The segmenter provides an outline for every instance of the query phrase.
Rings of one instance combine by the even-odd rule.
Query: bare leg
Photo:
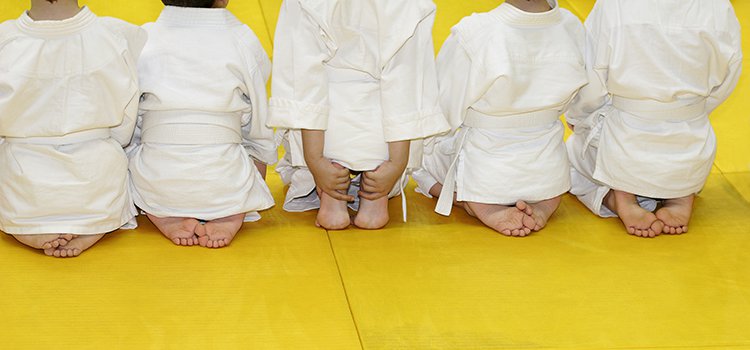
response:
[[[388,199],[387,195],[375,200],[370,200],[360,197],[359,211],[354,219],[354,225],[363,229],[379,229],[385,226],[389,222],[388,203]]]
[[[535,231],[539,231],[544,227],[551,216],[556,210],[561,202],[561,196],[557,197],[530,204],[520,201],[516,205],[519,210],[523,211],[533,219],[533,227],[527,226],[527,220],[523,224]]]
[[[195,232],[196,228],[200,224],[197,219],[180,217],[170,217],[160,218],[147,213],[148,217],[161,232],[166,237],[174,243],[174,244],[182,246],[190,246],[198,244],[198,237]]]
[[[84,251],[92,246],[102,238],[105,234],[96,234],[94,235],[79,235],[70,240],[65,246],[59,246],[56,248],[45,249],[45,253],[46,255],[60,258],[77,257]]]
[[[44,250],[47,249],[53,249],[62,246],[66,245],[74,236],[71,234],[44,234],[40,235],[12,235],[15,239],[21,243],[36,249]]]
[[[617,214],[625,226],[628,233],[636,236],[649,238],[657,236],[662,232],[664,224],[655,214],[648,211],[639,206],[635,195],[625,192],[616,190],[612,190],[604,197],[604,205]]]
[[[493,204],[488,204],[472,202],[466,202],[469,209],[486,225],[507,236],[515,236],[522,237],[531,233],[531,229],[524,225],[525,218],[530,218],[527,214],[515,206],[508,206]]]
[[[198,241],[201,246],[211,248],[221,248],[229,245],[240,229],[244,220],[245,212],[230,216],[209,221],[203,225],[199,224],[195,231],[198,236]]]
[[[346,201],[338,200],[331,197],[323,191],[319,191],[320,203],[320,207],[316,219],[316,225],[325,229],[332,230],[337,230],[346,229],[351,223],[351,219],[349,215]]]
[[[454,192],[453,199],[453,205],[465,209],[470,216],[476,217],[475,213],[471,209],[465,202],[459,202],[456,197],[456,195]],[[441,183],[437,183],[431,187],[429,191],[429,194],[436,198],[439,198],[443,187]]]
[[[655,212],[656,217],[664,223],[663,233],[668,234],[680,234],[688,232],[688,223],[691,217],[693,204],[695,196],[690,194],[689,196],[678,198],[665,200],[662,207]]]

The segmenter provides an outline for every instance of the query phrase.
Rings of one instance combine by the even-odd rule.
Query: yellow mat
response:
[[[745,73],[735,94],[712,117],[720,143],[715,169],[697,202],[688,235],[643,240],[626,235],[617,219],[598,219],[568,195],[546,229],[524,240],[500,236],[457,209],[449,219],[433,213],[434,201],[409,192],[409,223],[392,222],[384,230],[327,232],[313,227],[314,213],[290,214],[277,207],[263,213],[263,221],[246,225],[228,249],[176,248],[143,219],[138,230],[114,232],[77,259],[52,259],[16,243],[10,236],[0,234],[0,349],[540,349],[750,348],[750,115],[750,73]],[[269,53],[280,0],[232,0],[231,9],[255,30]],[[154,20],[162,6],[158,0],[87,0],[97,14],[117,16],[138,24]],[[438,48],[460,17],[497,6],[497,1],[439,0],[435,39]],[[17,17],[29,3],[0,0],[0,20]],[[567,0],[560,3],[583,18],[594,3],[589,0]],[[750,1],[733,1],[743,25],[750,20]],[[284,189],[277,175],[270,173],[269,184],[279,204]],[[398,200],[392,202],[392,218],[401,217]],[[750,52],[748,25],[744,25],[746,52]]]

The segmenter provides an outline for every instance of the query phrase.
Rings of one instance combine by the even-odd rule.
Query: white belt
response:
[[[502,117],[487,115],[469,108],[465,118],[462,129],[458,131],[457,144],[454,145],[454,155],[446,176],[435,210],[439,214],[446,216],[450,215],[453,204],[453,198],[455,190],[455,184],[457,173],[457,162],[461,152],[465,144],[467,135],[471,128],[486,129],[496,129],[529,127],[549,125],[559,119],[560,113],[556,110],[547,110]]]
[[[463,126],[484,129],[495,129],[514,128],[531,127],[548,125],[560,119],[560,113],[556,110],[547,110],[532,112],[509,116],[496,116],[484,114],[473,109],[469,109],[463,122]]]
[[[694,119],[705,113],[706,109],[706,103],[705,99],[697,101],[683,102],[684,101],[666,102],[662,102],[651,100],[639,100],[613,96],[612,99],[612,105],[620,110],[636,116],[665,121],[685,121]]]
[[[141,139],[143,143],[154,143],[184,145],[209,144],[238,144],[242,142],[241,129],[241,115],[237,113],[219,113],[184,111],[149,111],[143,118]]]
[[[71,133],[62,136],[44,137],[6,137],[5,140],[10,143],[40,144],[45,145],[54,145],[75,144],[100,139],[106,139],[111,138],[110,129],[106,128],[102,128],[98,129],[88,130]]]

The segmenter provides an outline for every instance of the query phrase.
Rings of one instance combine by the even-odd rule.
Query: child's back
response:
[[[76,255],[94,243],[104,233],[123,227],[135,227],[135,210],[128,191],[127,178],[127,160],[121,146],[130,143],[137,114],[138,94],[136,60],[146,37],[139,28],[113,18],[98,18],[85,6],[73,17],[63,20],[34,21],[26,12],[17,20],[0,24],[0,138],[6,139],[0,146],[0,229],[11,234],[46,237],[40,245],[20,240],[51,255],[62,256]],[[54,14],[55,6],[77,6],[74,1],[51,5]],[[72,234],[81,236],[68,242],[72,236],[56,239],[60,234]],[[50,249],[65,244],[67,248]]]
[[[397,156],[390,148],[396,143],[404,143],[443,131],[447,128],[438,104],[431,31],[436,7],[431,1],[355,0],[304,0],[284,2],[276,32],[271,124],[281,128],[320,131],[325,141],[319,156],[328,167],[332,161],[337,167],[363,173],[363,179],[376,170],[388,168]],[[349,223],[345,199],[339,198],[338,220],[328,220],[322,217],[326,207],[318,202],[318,193],[324,199],[328,193],[321,175],[314,179],[316,170],[324,165],[308,164],[307,158],[312,151],[308,147],[302,148],[304,133],[295,130],[287,133],[290,145],[285,162],[278,167],[283,179],[291,182],[285,205],[286,210],[301,211],[321,207],[318,223],[329,229],[346,227]],[[382,209],[387,196],[398,195],[402,186],[391,183],[378,199],[378,208]],[[378,224],[363,224],[355,218],[354,224],[368,228],[380,227],[388,221],[387,213],[378,216]],[[367,217],[368,210],[360,210],[357,218]],[[347,173],[340,177],[347,180],[342,186],[348,188]],[[366,209],[371,198],[365,198]],[[329,226],[326,221],[338,221]],[[316,184],[321,191],[316,193]]]
[[[663,232],[680,233],[686,230],[692,204],[692,196],[702,188],[709,173],[715,156],[716,140],[708,115],[729,96],[738,80],[742,61],[739,24],[728,0],[665,0],[659,1],[637,0],[599,0],[586,23],[590,38],[590,52],[591,84],[584,89],[568,118],[576,128],[576,135],[568,142],[572,160],[581,181],[572,190],[597,214],[608,216],[617,204],[613,202],[601,208],[609,189],[650,198],[686,200],[680,213],[670,213],[670,209],[658,211],[655,215],[646,214],[629,199],[630,210],[622,203],[620,216],[628,228],[650,236]],[[654,201],[642,201],[647,211],[654,210]],[[588,186],[591,179],[596,186]]]
[[[423,169],[415,173],[420,192],[440,197],[435,211],[448,216],[454,198],[487,225],[506,235],[521,236],[542,228],[560,201],[560,196],[570,189],[569,165],[563,141],[564,126],[559,118],[577,92],[587,82],[583,60],[586,33],[579,19],[552,1],[536,0],[531,2],[523,1],[507,1],[490,12],[469,16],[452,28],[452,33],[441,49],[437,61],[441,104],[454,131],[449,135],[436,137],[426,142]]]
[[[132,151],[130,167],[136,204],[147,213],[167,237],[177,244],[196,244],[201,235],[201,244],[212,246],[220,241],[227,245],[235,233],[203,232],[198,220],[208,221],[204,229],[212,230],[212,221],[235,216],[240,224],[247,213],[270,208],[273,200],[262,176],[253,163],[253,159],[266,164],[276,162],[276,151],[271,130],[264,125],[267,109],[265,83],[270,73],[270,62],[257,38],[250,29],[224,8],[199,8],[166,6],[156,22],[144,25],[150,37],[138,66],[142,92],[139,118],[140,144]],[[164,225],[162,218],[182,218],[178,231]],[[257,214],[247,215],[246,220],[257,219]]]

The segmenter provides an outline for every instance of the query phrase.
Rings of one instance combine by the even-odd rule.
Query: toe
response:
[[[51,248],[49,249],[44,249],[44,251],[45,255],[50,256],[54,256],[55,250],[56,249]]]
[[[180,243],[181,243],[179,238],[176,238],[172,239],[172,242],[176,245],[180,245]]]
[[[504,229],[506,230],[502,230],[501,232],[503,235],[510,236],[512,235],[510,230],[508,229]]]
[[[198,241],[199,245],[204,246],[202,247],[207,247],[209,240],[208,236],[202,236],[198,238]]]
[[[532,216],[528,215],[524,215],[522,219],[522,225],[526,228],[534,229],[539,226],[535,219]]]
[[[533,209],[528,204],[523,201],[518,201],[516,204],[516,208],[521,211],[527,215],[532,215],[533,213]]]

